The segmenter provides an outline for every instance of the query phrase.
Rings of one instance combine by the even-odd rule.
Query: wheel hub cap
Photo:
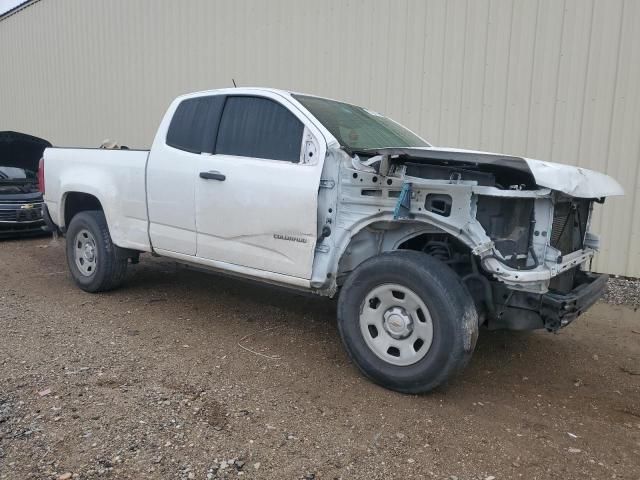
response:
[[[383,316],[384,320],[383,326],[388,334],[395,339],[401,339],[409,337],[413,330],[413,321],[404,308],[400,307],[392,307],[385,312]]]
[[[84,257],[86,261],[92,262],[94,259],[95,254],[94,253],[94,248],[91,244],[87,243],[84,247]]]
[[[92,233],[86,229],[82,229],[74,238],[74,256],[75,264],[81,274],[88,277],[95,273],[97,266],[97,258],[96,241]]]
[[[403,285],[392,283],[377,285],[365,297],[361,305],[359,322],[362,335],[369,349],[378,357],[388,363],[399,366],[406,366],[414,364],[424,358],[431,346],[433,338],[433,324],[429,310],[423,300],[413,291]]]

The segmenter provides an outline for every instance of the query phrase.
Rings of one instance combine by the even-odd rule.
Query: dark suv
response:
[[[38,190],[37,179],[38,165],[43,153],[44,149],[51,146],[49,142],[40,138],[17,132],[0,132],[0,237],[40,233],[46,230],[45,222],[43,218],[43,204],[42,193]]]

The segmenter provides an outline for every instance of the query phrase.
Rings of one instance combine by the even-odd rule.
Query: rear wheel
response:
[[[82,289],[89,292],[96,292],[107,291],[118,287],[124,281],[128,259],[126,251],[114,245],[111,238],[103,211],[85,211],[73,216],[66,233],[66,252],[69,269],[76,284]]]
[[[417,393],[429,391],[441,385],[461,370],[468,362],[474,349],[478,333],[478,317],[472,297],[456,273],[441,261],[423,253],[410,251],[395,251],[371,258],[359,266],[350,274],[341,291],[338,306],[338,325],[343,342],[351,358],[365,375],[385,387],[407,393]]]

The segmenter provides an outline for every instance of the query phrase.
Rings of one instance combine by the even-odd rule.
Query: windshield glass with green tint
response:
[[[317,118],[338,141],[343,146],[352,151],[393,147],[398,148],[425,147],[430,146],[427,142],[392,120],[372,111],[353,105],[317,97],[301,95],[292,95],[298,101]]]

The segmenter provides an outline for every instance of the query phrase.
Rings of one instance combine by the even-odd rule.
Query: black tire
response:
[[[474,302],[468,290],[456,273],[440,260],[423,253],[412,251],[394,251],[371,258],[361,264],[350,274],[342,288],[338,302],[338,327],[344,345],[351,359],[367,377],[386,388],[405,393],[424,393],[442,385],[462,370],[471,358],[478,335],[478,316]],[[430,346],[422,358],[412,364],[404,366],[395,365],[384,360],[369,347],[360,326],[360,316],[368,295],[376,288],[388,284],[397,284],[414,292],[425,305],[431,318],[432,338]]]
[[[125,250],[115,246],[112,242],[105,217],[103,211],[82,211],[73,217],[66,232],[66,253],[68,266],[74,281],[82,290],[93,293],[111,290],[120,286],[125,279],[128,257]],[[95,266],[89,274],[83,274],[76,263],[75,253],[76,249],[76,236],[83,231],[89,232],[95,241]]]

